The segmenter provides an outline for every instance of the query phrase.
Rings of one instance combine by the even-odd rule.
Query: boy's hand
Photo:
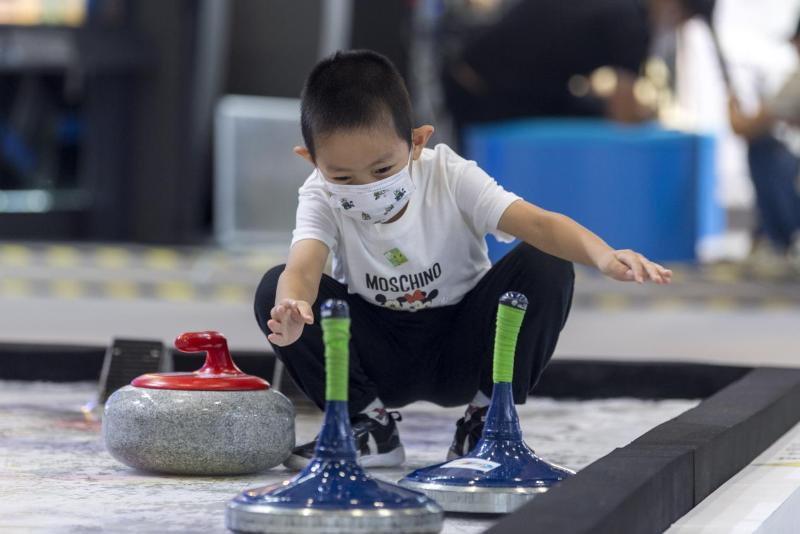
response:
[[[301,300],[284,299],[274,306],[270,312],[271,318],[266,324],[272,333],[268,336],[268,340],[272,343],[279,346],[286,346],[293,343],[299,339],[305,324],[313,324],[314,320],[313,312],[310,305],[306,302]]]
[[[619,281],[635,281],[642,284],[649,279],[657,284],[670,284],[672,271],[650,261],[642,255],[632,250],[612,250],[603,256],[600,261],[598,267],[606,276]]]

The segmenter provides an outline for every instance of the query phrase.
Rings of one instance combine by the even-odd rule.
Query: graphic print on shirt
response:
[[[397,267],[407,262],[408,258],[396,247],[384,253],[384,257],[395,267]]]
[[[408,294],[392,299],[388,299],[384,294],[377,294],[374,301],[383,306],[392,309],[408,311],[416,311],[425,308],[430,307],[430,303],[438,296],[438,289],[434,289],[429,293],[417,289],[412,294]]]
[[[437,262],[431,267],[421,272],[388,277],[377,276],[366,272],[366,284],[368,289],[380,291],[374,295],[374,301],[381,306],[397,310],[414,311],[431,306],[431,302],[439,295],[439,290],[435,288],[431,289],[426,289],[429,285],[441,277],[442,272],[441,265]],[[399,265],[408,261],[406,257],[399,249],[395,248],[385,253],[385,257],[395,266]]]

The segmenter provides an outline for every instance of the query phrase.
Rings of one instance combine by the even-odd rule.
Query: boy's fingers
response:
[[[632,275],[632,272],[628,265],[618,259],[614,267],[615,273],[615,277],[621,280],[631,279]]]
[[[664,268],[663,266],[659,264],[655,264],[660,276],[662,277],[662,279],[665,283],[669,283],[671,281],[672,271],[669,269]]]
[[[629,251],[626,251],[621,254],[619,259],[624,263],[629,266],[633,273],[634,279],[636,282],[641,283],[643,282],[643,266],[640,258],[636,254]]]
[[[273,319],[272,319],[267,322],[267,326],[271,332],[279,334],[282,332],[282,327],[281,323]]]
[[[314,321],[313,312],[310,306],[307,302],[298,303],[298,309],[302,318],[306,324],[313,324]]]
[[[285,307],[287,311],[294,319],[306,321],[306,314],[305,314],[302,306],[302,302],[295,301],[295,300],[288,299],[282,302]]]
[[[662,278],[655,265],[650,262],[646,262],[645,265],[646,270],[650,279],[657,283],[662,283]]]

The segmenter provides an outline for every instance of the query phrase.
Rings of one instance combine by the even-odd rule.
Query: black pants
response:
[[[443,406],[464,405],[480,390],[489,397],[492,391],[492,362],[496,313],[499,297],[508,290],[519,291],[529,298],[529,306],[522,325],[517,344],[513,383],[514,401],[523,404],[552,355],[560,333],[568,317],[573,294],[574,274],[572,264],[544,253],[524,243],[516,247],[494,266],[458,304],[412,312],[392,310],[369,303],[357,295],[348,294],[346,286],[324,274],[321,281],[317,301],[313,305],[315,325],[306,325],[299,341],[285,347],[272,346],[294,381],[317,406],[323,408],[325,394],[324,349],[319,318],[319,304],[330,298],[345,299],[350,305],[351,322],[349,406],[351,414],[358,413],[377,396],[389,407],[399,407],[418,400],[427,400]],[[271,333],[266,325],[274,303],[278,279],[284,268],[281,264],[265,274],[256,292],[255,313],[260,328],[266,334]]]

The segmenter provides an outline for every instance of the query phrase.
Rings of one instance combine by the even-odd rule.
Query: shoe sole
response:
[[[360,465],[365,468],[384,467],[396,467],[402,465],[405,460],[405,452],[404,448],[401,444],[400,446],[387,453],[363,456],[358,456],[357,460]],[[310,459],[299,455],[291,454],[283,464],[287,469],[297,470],[302,470],[310,463]]]

